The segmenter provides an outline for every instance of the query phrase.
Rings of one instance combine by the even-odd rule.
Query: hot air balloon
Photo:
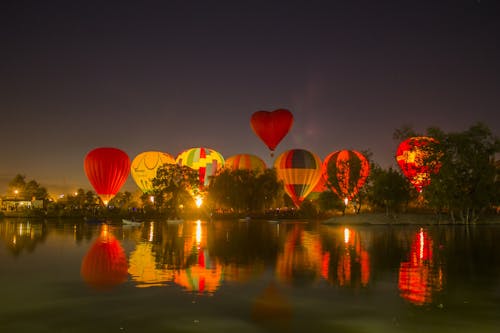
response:
[[[97,289],[109,289],[126,281],[128,277],[128,265],[125,253],[120,243],[109,231],[107,225],[103,225],[99,238],[93,244],[83,259],[81,267],[81,275],[84,281],[90,286]]]
[[[403,173],[419,193],[427,186],[430,184],[431,174],[436,174],[440,168],[440,163],[436,160],[430,160],[431,152],[431,144],[437,144],[436,140],[430,137],[420,136],[422,137],[412,137],[400,143],[397,149],[396,156],[396,160]]]
[[[108,147],[104,147],[94,149],[87,154],[84,161],[84,169],[87,177],[98,195],[105,205],[115,196],[126,181],[130,171],[130,160],[127,154],[120,149]]]
[[[209,185],[210,177],[215,175],[219,169],[223,167],[225,162],[223,156],[218,152],[212,149],[200,147],[198,148],[194,148],[188,149],[179,154],[176,159],[176,163],[182,166],[187,166],[199,172],[200,190]]]
[[[356,196],[360,188],[364,185],[369,174],[369,162],[360,152],[353,150],[340,150],[329,154],[325,159],[322,165],[322,175],[331,189],[343,200],[350,200]]]
[[[165,164],[175,164],[175,159],[170,155],[166,153],[157,151],[148,151],[138,154],[133,160],[131,166],[131,174],[135,182],[140,189],[145,193],[152,192],[152,179],[156,177],[157,169],[161,166]]]
[[[253,170],[257,172],[262,172],[266,169],[266,165],[264,161],[260,157],[250,154],[238,154],[230,157],[226,159],[225,164],[225,168],[232,170]]]
[[[321,160],[317,155],[309,151],[301,149],[292,149],[285,152],[278,156],[274,165],[277,171],[278,178],[284,182],[285,191],[290,197],[296,206],[299,207],[303,201],[314,188],[318,182],[321,176]]]
[[[278,109],[272,112],[266,111],[258,111],[253,113],[251,117],[251,126],[256,135],[262,140],[271,151],[271,157],[276,147],[287,134],[293,125],[294,118],[291,112],[285,109]]]

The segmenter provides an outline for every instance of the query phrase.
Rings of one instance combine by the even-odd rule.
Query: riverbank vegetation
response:
[[[363,152],[370,162],[370,173],[363,187],[349,200],[339,197],[335,190],[335,177],[329,173],[325,176],[325,186],[312,192],[302,203],[300,207],[296,207],[286,193],[273,168],[262,171],[222,169],[211,181],[208,187],[198,187],[197,171],[173,164],[166,164],[158,169],[151,193],[133,192],[119,192],[105,207],[93,191],[82,189],[54,198],[50,196],[45,188],[35,180],[27,180],[25,175],[16,175],[9,184],[7,194],[2,198],[1,213],[5,216],[21,216],[103,218],[133,217],[138,219],[155,218],[239,218],[246,217],[279,219],[290,218],[325,219],[337,216],[371,213],[380,213],[390,218],[410,213],[432,214],[437,222],[446,220],[452,223],[475,223],[487,216],[498,215],[500,203],[500,164],[496,158],[500,151],[500,142],[484,124],[475,124],[465,131],[447,133],[438,128],[429,128],[425,135],[435,138],[435,142],[429,149],[430,153],[427,158],[439,161],[440,171],[430,175],[430,183],[420,193],[411,185],[399,169],[389,168],[385,169],[375,163],[369,151]],[[400,141],[413,136],[424,135],[414,132],[409,126],[395,130],[394,139]]]

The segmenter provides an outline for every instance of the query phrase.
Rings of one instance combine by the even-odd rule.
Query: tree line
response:
[[[447,132],[435,127],[428,128],[426,133],[416,133],[409,125],[395,130],[393,139],[399,142],[411,137],[426,135],[437,140],[430,151],[429,160],[439,159],[440,169],[438,173],[430,175],[430,183],[420,194],[414,189],[399,169],[390,168],[384,169],[374,162],[369,151],[362,152],[370,162],[370,173],[366,183],[348,205],[334,193],[335,179],[334,170],[327,170],[326,191],[311,194],[299,208],[295,208],[291,200],[284,192],[283,185],[278,179],[275,169],[267,169],[261,172],[253,170],[234,170],[224,169],[212,178],[208,186],[200,188],[197,170],[174,164],[166,164],[158,169],[156,177],[152,180],[153,186],[151,193],[140,193],[120,192],[110,202],[107,208],[103,208],[94,192],[81,189],[62,198],[51,199],[45,188],[33,180],[27,182],[25,176],[17,175],[9,184],[9,193],[15,189],[25,196],[45,200],[45,210],[59,216],[81,213],[90,214],[133,214],[145,216],[164,216],[168,218],[179,218],[191,215],[250,216],[261,216],[267,214],[311,218],[319,218],[348,212],[379,211],[391,216],[410,210],[432,212],[440,219],[446,217],[453,222],[472,223],[489,214],[498,214],[500,195],[500,165],[497,157],[500,150],[500,141],[485,124],[478,123],[461,132]],[[196,207],[195,200],[203,197],[203,207]]]

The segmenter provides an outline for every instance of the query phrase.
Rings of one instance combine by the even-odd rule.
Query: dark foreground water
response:
[[[147,222],[140,226],[123,226],[119,223],[106,225],[90,225],[80,221],[46,221],[6,219],[0,222],[0,332],[312,332],[500,332],[500,225],[456,226],[352,226],[324,225],[318,222],[234,221],[188,221],[178,224]]]

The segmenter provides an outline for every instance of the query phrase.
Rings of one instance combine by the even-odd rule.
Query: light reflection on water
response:
[[[101,317],[104,309],[109,320],[103,323],[102,331],[140,328],[146,332],[168,327],[188,331],[212,331],[220,326],[229,325],[242,331],[329,331],[335,329],[347,332],[396,331],[451,331],[456,328],[466,332],[491,331],[499,324],[500,296],[500,225],[486,225],[467,228],[462,226],[341,226],[299,221],[274,222],[264,221],[188,221],[172,224],[154,221],[131,227],[115,224],[93,225],[78,221],[32,221],[5,219],[0,224],[0,235],[3,245],[0,255],[0,287],[4,296],[0,306],[0,330],[5,331],[45,331],[70,329],[84,332]],[[68,308],[74,311],[62,320],[56,314],[65,312]],[[83,318],[91,321],[73,326]]]

